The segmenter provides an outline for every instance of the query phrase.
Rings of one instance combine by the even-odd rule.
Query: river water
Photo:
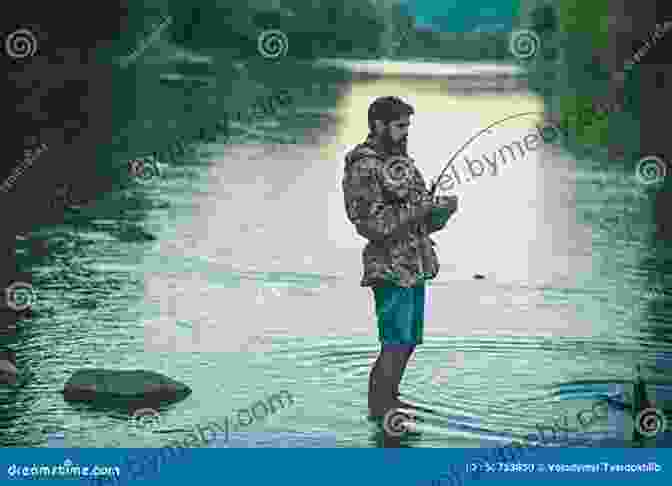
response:
[[[83,208],[64,225],[48,227],[16,241],[19,257],[42,247],[43,258],[30,268],[38,297],[33,316],[20,321],[16,336],[2,338],[19,354],[19,367],[31,377],[22,387],[0,390],[0,440],[5,446],[158,447],[187,433],[193,426],[218,420],[284,389],[292,395],[294,404],[249,427],[249,431],[335,433],[337,447],[374,447],[389,443],[377,426],[367,420],[367,375],[379,349],[371,291],[360,287],[362,240],[346,219],[341,188],[344,152],[365,138],[367,105],[376,97],[395,93],[416,107],[408,149],[427,180],[438,175],[448,158],[474,134],[493,122],[518,113],[544,111],[540,99],[525,88],[524,78],[510,67],[416,63],[383,64],[379,61],[347,65],[353,74],[348,81],[316,82],[297,78],[292,113],[269,116],[226,144],[221,137],[186,154],[178,163],[165,163],[160,178],[113,192]],[[669,400],[670,339],[672,315],[664,265],[670,251],[653,242],[652,186],[641,185],[631,172],[600,169],[597,160],[574,160],[555,140],[491,168],[485,165],[482,177],[466,176],[452,189],[459,197],[459,210],[443,231],[434,234],[442,270],[428,290],[424,344],[415,353],[401,387],[402,397],[475,427],[467,430],[438,419],[420,435],[398,439],[409,447],[477,447],[498,442],[498,437],[523,437],[562,414],[571,418],[602,394],[627,390],[637,363],[643,366],[651,399]],[[132,426],[123,414],[68,405],[58,392],[73,371],[83,367],[155,370],[184,382],[194,390],[188,398],[161,411],[159,423],[149,431]],[[456,160],[455,167],[466,175],[468,160],[489,158],[502,147],[536,132],[542,114],[511,119],[479,137]],[[621,440],[627,448],[632,424],[624,423]],[[278,139],[298,137],[298,143],[278,143]]]

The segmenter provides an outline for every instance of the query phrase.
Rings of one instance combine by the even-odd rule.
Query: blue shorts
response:
[[[384,345],[414,345],[422,344],[424,329],[425,285],[424,283],[411,288],[406,288],[393,285],[372,286],[374,294],[378,327],[379,341]]]

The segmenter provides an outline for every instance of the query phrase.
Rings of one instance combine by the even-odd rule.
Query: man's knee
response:
[[[383,344],[382,347],[383,352],[388,351],[397,352],[401,352],[405,353],[412,352],[415,347],[415,344]]]

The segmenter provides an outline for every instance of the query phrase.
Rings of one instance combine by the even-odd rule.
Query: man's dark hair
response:
[[[414,114],[414,108],[397,97],[391,96],[377,98],[370,106],[368,112],[368,121],[370,132],[374,134],[375,128],[375,124],[374,120],[380,120],[386,124],[399,119],[404,116]]]

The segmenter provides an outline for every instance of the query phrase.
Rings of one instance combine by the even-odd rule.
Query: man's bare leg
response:
[[[382,416],[390,409],[399,405],[396,396],[404,371],[412,350],[409,352],[408,346],[384,346],[371,372],[369,386],[369,407],[371,415],[375,417]]]
[[[370,411],[375,410],[374,390],[375,384],[374,386],[374,381],[378,379],[378,374],[379,364],[381,359],[379,354],[370,372],[369,378],[368,399],[368,406]]]
[[[399,393],[399,388],[401,381],[402,380],[407,367],[407,365],[414,351],[415,347],[414,344],[413,346],[409,346],[404,357],[403,363],[401,371],[401,376],[399,382],[396,387],[395,390],[394,397],[398,399]]]

